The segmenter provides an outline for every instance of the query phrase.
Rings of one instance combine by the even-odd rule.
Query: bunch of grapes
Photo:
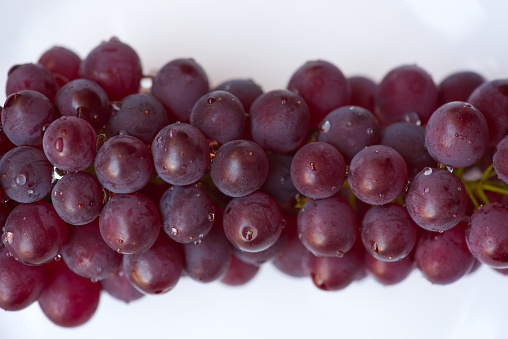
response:
[[[143,75],[138,54],[129,46],[115,38],[94,48],[83,60],[67,48],[54,47],[46,51],[36,64],[15,65],[9,70],[6,88],[7,98],[1,111],[0,166],[2,245],[0,249],[0,308],[16,312],[37,301],[45,315],[58,326],[73,327],[87,322],[96,311],[102,290],[127,303],[148,294],[162,294],[174,289],[182,275],[204,283],[220,280],[227,285],[243,285],[254,277],[263,263],[270,262],[282,272],[294,277],[310,277],[318,289],[339,290],[369,274],[385,286],[403,281],[416,266],[432,284],[451,284],[484,264],[506,275],[508,266],[508,184],[508,79],[488,81],[475,72],[455,72],[436,86],[428,72],[413,64],[392,69],[378,85],[367,77],[346,77],[334,64],[321,60],[306,62],[293,74],[286,89],[265,92],[252,80],[232,79],[211,90],[206,73],[194,59],[177,59],[166,64],[154,75]]]

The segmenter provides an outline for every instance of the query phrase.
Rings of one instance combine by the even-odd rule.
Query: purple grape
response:
[[[224,82],[217,86],[215,90],[220,90],[230,92],[238,98],[242,104],[245,112],[249,112],[252,104],[256,98],[263,94],[263,90],[253,80],[249,79],[235,79]]]
[[[415,176],[406,195],[405,201],[408,212],[417,225],[429,231],[445,231],[452,228],[458,224],[465,215],[468,200],[466,190],[463,183],[458,177],[444,169],[436,169],[427,167]]]
[[[235,140],[222,145],[217,152],[213,160],[211,167],[211,178],[218,189],[223,193],[231,197],[242,197],[254,192],[262,186],[268,174],[268,160],[266,155],[262,148],[254,142],[246,140]]]
[[[48,161],[42,151],[36,148],[28,146],[20,146],[13,149],[3,156],[0,162],[0,183],[3,190],[10,198],[18,202],[25,203],[32,203],[43,199],[51,190],[53,167]]]
[[[101,285],[90,280],[79,276],[74,273],[62,262],[56,264],[49,276],[48,281],[38,300],[40,307],[47,318],[57,325],[64,327],[77,327],[87,322],[94,314],[98,306],[100,297]]]
[[[450,284],[458,280],[470,272],[475,260],[468,249],[465,237],[466,222],[462,221],[455,227],[442,233],[430,232],[425,232],[420,235],[416,248],[415,257],[417,265],[425,277],[433,284]]]
[[[192,59],[177,59],[168,63],[161,68],[154,77],[151,91],[153,96],[159,100],[165,107],[172,118],[181,122],[189,122],[190,118],[191,110],[197,100],[209,91],[208,77],[202,67]]]
[[[368,146],[356,154],[352,160],[349,169],[348,181],[350,189],[357,198],[364,202],[374,205],[382,205],[390,202],[397,198],[404,190],[407,183],[407,167],[405,161],[399,153],[390,147],[382,145]]]
[[[386,261],[397,261],[402,259],[408,255],[412,250],[417,240],[417,227],[408,213],[405,207],[394,203],[381,206],[374,206],[365,214],[362,224],[361,235],[362,241],[367,251],[374,257],[379,260]]]
[[[161,232],[161,233],[152,247],[143,252],[131,255],[124,255],[123,260],[123,268],[129,281],[141,291],[147,294],[162,294],[167,292],[174,288],[182,275],[183,265],[183,258],[179,245]]]
[[[336,195],[329,198],[318,200],[307,200],[298,214],[298,236],[305,247],[315,255],[318,256],[333,257],[334,256],[341,257],[352,248],[356,238],[358,230],[358,220],[355,212],[348,202]]]
[[[392,148],[398,152],[403,157],[408,169],[408,174],[411,178],[425,167],[431,167],[436,165],[436,161],[429,154],[425,145],[425,127],[407,122],[399,122],[390,125],[384,129],[381,140],[381,144]]]
[[[348,104],[350,93],[349,83],[341,71],[334,65],[326,61],[320,60],[307,62],[296,71],[292,76],[288,85],[288,89],[300,96],[304,99],[309,108],[310,114],[310,128],[318,128],[319,124],[328,113],[334,109]]]
[[[164,231],[175,241],[181,243],[192,243],[201,240],[211,229],[214,223],[215,213],[215,206],[207,191],[202,187],[195,185],[181,187],[177,186],[170,187],[163,195],[159,203]]]
[[[45,131],[42,145],[46,156],[52,165],[62,170],[71,172],[84,170],[90,166],[93,162],[97,153],[96,148],[97,136],[95,130],[86,120],[71,116],[64,116],[54,121],[53,121]]]
[[[208,167],[210,162],[210,152],[207,140],[200,130],[191,125],[183,123],[176,123],[167,126],[160,131],[154,139],[151,148],[155,170],[160,177],[165,181],[173,185],[188,185],[193,183],[200,179],[204,174]]]
[[[431,77],[425,70],[415,65],[404,65],[396,68],[390,71],[377,86],[375,97],[376,115],[381,121],[386,126],[399,121],[404,121],[406,114],[417,113],[423,125],[425,124],[438,105],[438,90]]]
[[[111,248],[119,253],[128,254],[140,253],[145,251],[153,245],[157,238],[161,227],[161,219],[156,205],[147,197],[139,193],[133,193],[131,194],[116,194],[105,205],[100,215],[99,220],[100,232],[105,241]]]
[[[438,87],[439,97],[439,106],[443,105],[446,103],[454,101],[467,101],[472,92],[479,86],[486,81],[484,77],[476,72],[466,71],[462,71],[451,74],[441,81]]]
[[[25,265],[17,261],[13,258],[7,255],[7,249],[2,246],[0,249],[0,308],[9,311],[17,311],[25,308],[32,304],[39,296],[44,286],[47,279],[47,268],[45,265],[39,266],[31,266]]]
[[[42,94],[52,102],[54,101],[56,92],[57,93],[59,86],[51,71],[40,65],[29,63],[28,64],[14,65],[9,71],[6,86],[6,95],[9,96],[10,94],[25,90],[31,90],[36,91]]]
[[[67,226],[64,221],[60,219],[51,204],[44,201],[40,201],[29,204],[21,204],[14,208],[7,218],[2,236],[2,242],[13,257],[23,263],[31,265],[40,265],[51,261],[60,254],[67,240],[68,235]]]
[[[69,227],[69,234],[67,243],[63,250],[62,255],[63,259],[69,268],[75,273],[83,277],[96,280],[105,279],[115,274],[122,261],[122,255],[114,251],[104,242],[99,229],[99,220],[97,219],[88,224],[80,226],[73,226]]]
[[[336,148],[329,144],[321,142],[315,142],[306,145],[299,149],[293,158],[290,171],[293,184],[300,193],[308,197],[315,199],[321,199],[330,197],[339,191],[344,182],[346,173],[346,166],[343,156]]]
[[[226,236],[233,246],[247,252],[257,252],[262,251],[268,248],[276,242],[280,235],[285,223],[281,208],[274,199],[265,193],[259,191],[248,195],[232,199],[226,208],[223,223],[224,229]]]
[[[307,141],[309,125],[309,109],[303,98],[287,90],[275,90],[263,94],[256,99],[250,110],[251,132],[254,141],[266,150],[281,153],[285,153],[295,151]]]
[[[67,48],[58,46],[54,46],[42,54],[37,63],[45,67],[53,73],[65,76],[68,82],[69,81],[79,78],[79,69],[81,62],[81,58],[75,53]]]
[[[443,105],[436,110],[431,116],[427,124],[425,131],[425,142],[428,152],[436,161],[450,166],[459,168],[471,166],[481,158],[486,151],[489,136],[489,132],[486,120],[480,111],[466,102],[455,101]]]
[[[228,269],[225,274],[220,281],[225,284],[231,286],[238,286],[243,285],[252,280],[256,275],[259,270],[259,266],[250,264],[242,261],[237,258],[234,254],[232,254],[230,263]]]
[[[152,175],[153,169],[153,164],[148,147],[141,141],[134,137],[126,135],[119,135],[108,139],[104,145],[98,150],[94,163],[94,167],[96,175],[100,183],[107,189],[116,193],[132,193],[144,187],[149,181]]]
[[[366,109],[371,112],[374,112],[375,108],[374,101],[374,97],[376,90],[377,85],[374,81],[369,78],[362,76],[355,76],[347,78],[351,89],[349,104],[362,107]]]
[[[141,62],[136,52],[128,45],[121,42],[118,38],[114,37],[107,42],[103,42],[91,51],[81,63],[79,71],[80,77],[97,82],[106,92],[111,101],[115,101],[120,100],[129,95],[137,93],[140,85],[142,74]]]
[[[508,183],[508,136],[506,136],[497,144],[493,158],[493,166],[496,173],[500,179],[507,183]]]
[[[484,264],[494,268],[508,268],[508,230],[506,226],[506,221],[508,217],[508,207],[499,203],[490,203],[477,210],[471,217],[466,232],[466,239],[468,248],[474,257],[479,261]]]
[[[102,210],[104,195],[102,188],[94,175],[84,172],[77,172],[75,173],[67,173],[57,182],[53,188],[51,197],[54,208],[60,217],[66,222],[73,225],[83,225],[92,222],[99,214]]]
[[[51,102],[42,94],[38,92],[30,90],[24,90],[11,94],[6,100],[3,109],[1,113],[2,129],[11,142],[18,146],[24,145],[27,146],[41,146],[45,129],[50,124],[58,117]]]
[[[293,157],[289,155],[285,155],[272,153],[267,153],[267,157],[269,166],[267,177],[263,185],[260,190],[268,194],[277,200],[278,203],[284,208],[290,208],[295,202],[295,197],[298,193],[298,191],[292,182],[290,170]]]
[[[108,129],[112,135],[123,134],[127,134],[137,138],[150,147],[155,136],[159,131],[170,123],[169,116],[161,103],[153,97],[145,94],[133,94],[124,98],[121,103],[119,110],[113,112],[108,124]]]
[[[415,263],[413,255],[409,255],[400,260],[393,262],[382,261],[377,259],[370,255],[365,255],[364,260],[364,264],[368,272],[379,282],[384,285],[393,285],[398,283],[404,280],[414,269]]]
[[[73,116],[81,118],[85,120],[93,126],[96,131],[102,129],[109,119],[111,114],[110,109],[109,99],[105,91],[95,82],[85,79],[76,79],[63,86],[57,93],[55,99],[55,105],[61,116]]]
[[[508,132],[508,79],[499,79],[486,82],[479,86],[474,90],[466,101],[472,105],[482,113],[486,120],[489,131],[489,140],[488,145],[494,148],[497,144]]]
[[[207,138],[217,141],[220,145],[233,140],[241,139],[245,136],[247,124],[247,118],[243,107],[239,99],[231,93],[224,91],[212,91],[198,99],[192,109],[190,115],[190,123],[202,131]]]
[[[319,141],[329,143],[339,150],[344,157],[347,164],[349,164],[354,155],[367,146],[379,144],[381,136],[381,130],[378,121],[374,115],[366,109],[358,106],[344,106],[331,111],[323,120],[320,125]]]
[[[184,258],[184,269],[187,275],[197,281],[205,283],[214,281],[222,278],[228,269],[231,258],[231,250],[230,245],[219,224],[212,228],[208,234],[203,239],[199,238],[193,243],[187,243],[182,246]]]
[[[284,228],[281,233],[279,237],[275,243],[266,249],[258,252],[246,252],[236,248],[232,248],[236,257],[245,262],[251,264],[260,266],[266,262],[273,259],[283,252],[288,242],[288,237],[286,233]]]
[[[110,294],[113,298],[129,303],[132,301],[142,298],[144,294],[138,291],[127,278],[123,269],[122,264],[114,275],[100,281],[103,290]]]

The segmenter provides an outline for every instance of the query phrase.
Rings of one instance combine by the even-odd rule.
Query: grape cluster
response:
[[[286,89],[264,92],[253,80],[233,79],[211,89],[204,69],[193,59],[177,59],[166,64],[153,76],[143,75],[138,53],[115,37],[92,50],[83,60],[67,48],[54,47],[46,51],[35,64],[16,65],[9,70],[6,88],[7,98],[1,111],[0,159],[0,183],[1,189],[0,308],[16,312],[37,301],[46,316],[57,325],[71,327],[86,323],[96,311],[102,290],[127,303],[148,294],[163,294],[174,288],[183,275],[203,283],[219,280],[228,285],[242,285],[254,277],[263,263],[270,262],[283,273],[295,277],[308,277],[322,290],[339,290],[369,274],[385,286],[401,282],[417,267],[430,282],[441,285],[455,282],[484,264],[506,275],[508,267],[508,199],[508,79],[488,81],[475,72],[455,72],[436,86],[429,73],[414,64],[393,68],[378,84],[363,76],[346,78],[334,64],[321,60],[307,62],[294,72]],[[152,80],[151,88],[139,88],[142,78]]]

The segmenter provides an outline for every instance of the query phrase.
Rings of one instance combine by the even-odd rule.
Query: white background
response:
[[[15,63],[35,62],[44,51],[54,45],[62,45],[74,50],[82,57],[103,40],[116,36],[133,47],[141,57],[145,73],[153,72],[171,60],[180,57],[193,57],[207,72],[212,86],[232,78],[253,78],[266,91],[285,87],[292,73],[307,60],[320,58],[333,62],[347,75],[367,75],[378,81],[392,68],[401,64],[416,63],[431,73],[437,83],[452,72],[467,69],[483,73],[489,80],[508,76],[507,7],[500,1],[390,1],[263,1],[248,2],[219,0],[213,1],[28,1],[0,0],[0,82],[4,87],[7,70]],[[126,305],[103,294],[97,313],[88,324],[75,329],[62,329],[51,324],[35,304],[21,312],[0,312],[0,338],[139,338],[143,337],[198,338],[262,338],[267,337],[314,338],[508,338],[508,306],[507,278],[485,267],[472,275],[450,286],[433,286],[416,270],[404,283],[391,287],[383,287],[370,278],[355,284],[343,291],[327,293],[317,290],[310,281],[286,277],[267,264],[249,285],[239,288],[230,288],[217,283],[204,285],[183,278],[174,290],[163,296],[151,297]],[[1,90],[0,105],[6,94]]]

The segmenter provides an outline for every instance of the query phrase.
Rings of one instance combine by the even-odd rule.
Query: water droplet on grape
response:
[[[29,196],[33,195],[34,193],[34,191],[32,190],[28,190],[27,193]]]
[[[315,166],[314,162],[310,162],[310,166],[312,170],[312,171],[316,171],[317,170]]]
[[[352,122],[348,121],[347,123],[346,121],[346,125],[347,127],[351,127],[352,126]]]
[[[178,232],[178,230],[174,227],[173,226],[170,230],[170,234],[174,236],[176,236]]]
[[[461,187],[458,187],[457,190],[460,191],[462,190]]]
[[[62,138],[58,138],[55,142],[54,146],[56,151],[58,152],[62,152],[63,150],[63,140]]]
[[[17,176],[16,174],[15,180],[16,184],[22,186],[26,184],[26,176],[23,174],[18,174]]]
[[[57,262],[61,260],[62,258],[62,257],[59,253],[58,255],[54,257],[54,261],[58,261]]]
[[[410,112],[405,114],[404,115],[404,120],[405,122],[414,124],[418,126],[422,125],[421,124],[421,120],[419,114],[416,112]]]
[[[425,189],[424,187],[424,192],[427,193],[431,190],[427,187]]]
[[[100,267],[99,267],[95,270],[99,273],[103,272],[102,271],[102,268]]]
[[[341,258],[344,256],[344,253],[340,251],[337,251],[336,253],[336,257]]]
[[[123,243],[125,241],[122,239],[117,240],[120,242],[118,243]]]
[[[46,130],[49,126],[49,124],[45,124],[44,126],[43,124],[42,130],[43,132],[46,131]]]
[[[209,213],[207,217],[208,221],[212,222],[213,220],[214,222],[215,214],[213,213]]]
[[[377,242],[373,241],[375,242],[371,242],[372,246],[371,246],[373,251],[377,253],[378,253],[378,247]]]
[[[115,251],[117,251],[117,253],[122,253],[122,249],[119,248]]]
[[[354,106],[350,106],[349,109],[349,111],[352,111],[356,108]]]
[[[432,168],[428,167],[425,167],[423,170],[423,174],[427,176],[432,174]]]
[[[453,167],[447,165],[446,168],[450,173],[452,173],[454,169]]]
[[[84,204],[83,203],[79,203],[78,206],[78,208],[83,208],[84,206]]]
[[[320,131],[325,134],[329,132],[331,128],[331,124],[330,121],[327,120],[322,123],[321,122]]]
[[[287,100],[283,99],[281,101],[282,106],[283,105],[287,104]]]
[[[170,132],[168,133],[170,137],[174,137],[174,136],[178,135],[178,130],[174,128],[172,128],[168,131]]]
[[[207,102],[209,103],[207,104],[213,104],[216,100],[216,98],[212,96],[213,97],[208,98]]]
[[[198,245],[201,244],[202,240],[200,239],[198,239],[193,242],[194,245]]]
[[[247,241],[251,241],[256,238],[257,234],[256,230],[249,226],[244,226],[242,229],[241,233],[243,238]]]
[[[160,143],[158,144],[162,143],[163,139],[162,135],[161,137],[160,135],[157,139],[157,143]]]
[[[92,278],[90,279],[92,283],[97,283],[98,281],[98,279],[96,278]]]
[[[373,134],[373,129],[372,128],[368,128],[367,130],[367,134]]]
[[[6,254],[7,257],[12,257],[12,253],[9,251],[7,251]]]
[[[13,241],[14,234],[11,232],[4,232],[2,236],[2,242],[4,245],[11,244]]]

